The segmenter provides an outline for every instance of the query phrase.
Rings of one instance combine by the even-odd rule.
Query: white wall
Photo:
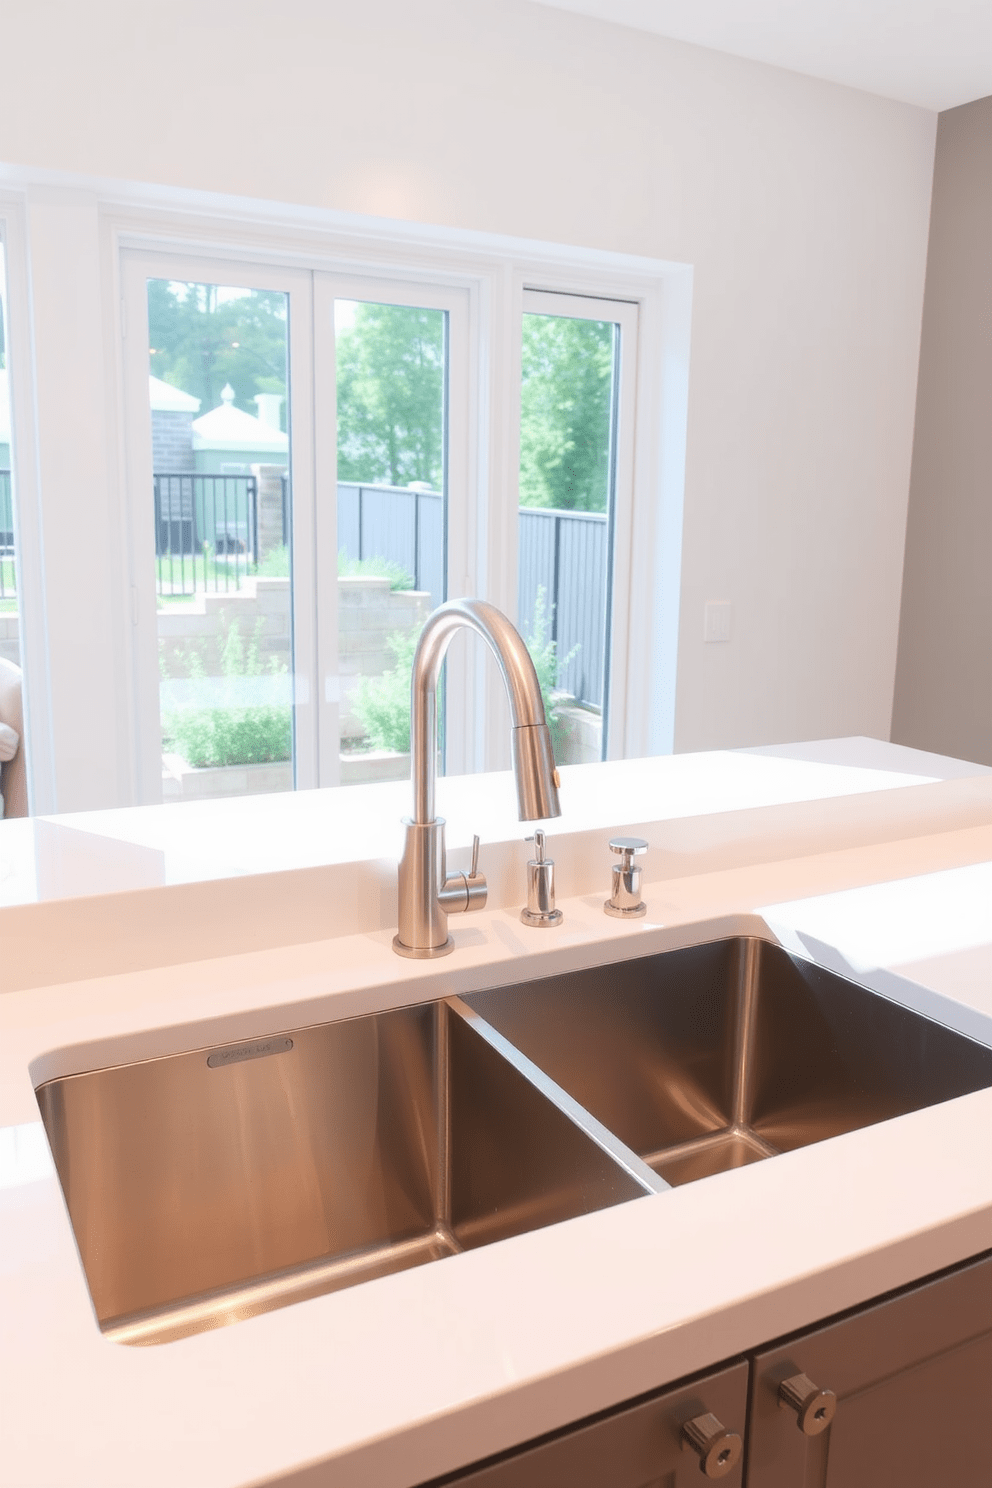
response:
[[[645,255],[695,266],[676,741],[681,750],[857,732],[889,736],[936,116],[829,84],[517,0],[286,0],[278,7],[252,0],[173,0],[166,8],[146,0],[39,0],[5,8],[0,158],[13,164],[385,215]],[[733,601],[731,643],[703,645],[704,600]],[[107,783],[73,793],[72,805],[103,803]]]

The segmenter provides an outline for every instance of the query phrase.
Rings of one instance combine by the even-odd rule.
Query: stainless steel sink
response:
[[[405,1009],[54,1079],[36,1092],[100,1327],[120,1343],[161,1343],[733,1168],[992,1084],[992,1051],[762,940],[737,938]]]
[[[69,1076],[42,1084],[37,1094],[99,1323],[114,1340],[136,1344],[161,1343],[652,1192],[654,1176],[587,1120],[592,1136],[556,1103],[550,1083],[492,1046],[482,1025],[455,1004],[442,1003],[301,1029],[270,1037]]]
[[[679,1185],[900,1115],[992,1084],[992,1050],[759,939],[731,939],[476,994],[465,1000],[671,1185]]]

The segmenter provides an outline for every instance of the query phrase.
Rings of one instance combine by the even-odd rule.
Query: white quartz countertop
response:
[[[97,1327],[33,1090],[55,1075],[389,1007],[740,932],[764,933],[992,1045],[992,777],[988,771],[857,740],[824,745],[574,768],[565,779],[568,815],[556,826],[565,924],[556,932],[529,931],[519,923],[519,828],[500,800],[501,780],[446,783],[455,846],[480,829],[496,857],[496,906],[451,924],[457,951],[438,963],[405,962],[391,954],[392,906],[384,889],[366,925],[330,916],[331,933],[287,939],[277,924],[264,941],[155,964],[157,915],[179,901],[141,898],[177,887],[191,913],[214,884],[315,880],[322,893],[333,854],[371,890],[397,842],[364,859],[354,849],[358,805],[346,791],[270,800],[251,818],[285,849],[276,869],[229,801],[199,831],[187,806],[95,815],[0,827],[0,865],[9,864],[0,942],[27,966],[32,932],[76,937],[45,964],[83,965],[83,978],[14,979],[0,1004],[0,1481],[7,1488],[223,1488],[256,1483],[413,1485],[731,1356],[992,1246],[992,1089],[766,1161],[167,1345],[140,1349],[108,1342]],[[615,829],[641,827],[653,846],[645,868],[648,919],[630,927],[601,914],[609,864],[601,837]],[[94,842],[161,855],[162,878],[153,885],[95,865],[86,891],[85,855]],[[46,828],[84,838],[59,896],[37,866]],[[112,909],[121,925],[138,919],[121,966],[99,941]],[[371,786],[365,820],[405,810],[405,791]],[[208,841],[222,817],[243,837],[224,874],[222,847]]]
[[[0,968],[0,992],[328,939],[396,926],[396,861],[401,847],[401,820],[411,807],[410,785],[395,783],[0,822],[0,907],[5,933]],[[619,830],[635,830],[649,841],[651,876],[665,880],[964,827],[992,813],[992,770],[865,739],[844,739],[764,750],[727,751],[562,768],[562,816],[551,825],[560,896],[583,895],[608,884],[608,838]],[[480,833],[491,907],[506,907],[520,900],[529,850],[516,808],[512,776],[508,774],[440,779],[437,809],[448,819],[449,864],[467,868],[473,831]]]

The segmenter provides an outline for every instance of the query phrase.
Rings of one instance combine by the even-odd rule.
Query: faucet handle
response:
[[[446,876],[437,893],[438,902],[447,915],[476,911],[485,908],[487,901],[487,882],[484,874],[479,871],[479,859],[480,837],[475,833],[473,840],[471,866],[468,872],[458,871]]]
[[[487,882],[484,874],[479,871],[480,836],[474,833],[472,849],[471,864],[468,875],[462,875],[465,883],[467,898],[466,910],[470,911],[484,908],[487,901]]]

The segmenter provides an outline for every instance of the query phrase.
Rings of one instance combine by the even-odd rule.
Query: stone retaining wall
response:
[[[257,636],[262,670],[268,671],[271,658],[290,667],[291,645],[289,578],[248,578],[237,591],[201,594],[195,602],[163,606],[158,612],[157,620],[162,676],[188,677],[191,655],[197,654],[205,676],[223,676],[222,657],[231,626],[236,623],[242,640],[246,645]]]
[[[196,603],[164,607],[157,612],[163,676],[188,677],[191,652],[198,653],[205,676],[223,675],[222,658],[231,625],[235,623],[245,647],[257,636],[262,671],[267,672],[272,664],[291,669],[290,582],[288,578],[249,578],[238,592],[200,595]],[[342,693],[341,734],[347,738],[360,737],[361,729],[348,707],[348,700],[360,677],[380,675],[396,663],[387,641],[392,633],[420,630],[429,612],[430,596],[424,592],[391,590],[389,579],[366,576],[338,577],[339,669]]]

